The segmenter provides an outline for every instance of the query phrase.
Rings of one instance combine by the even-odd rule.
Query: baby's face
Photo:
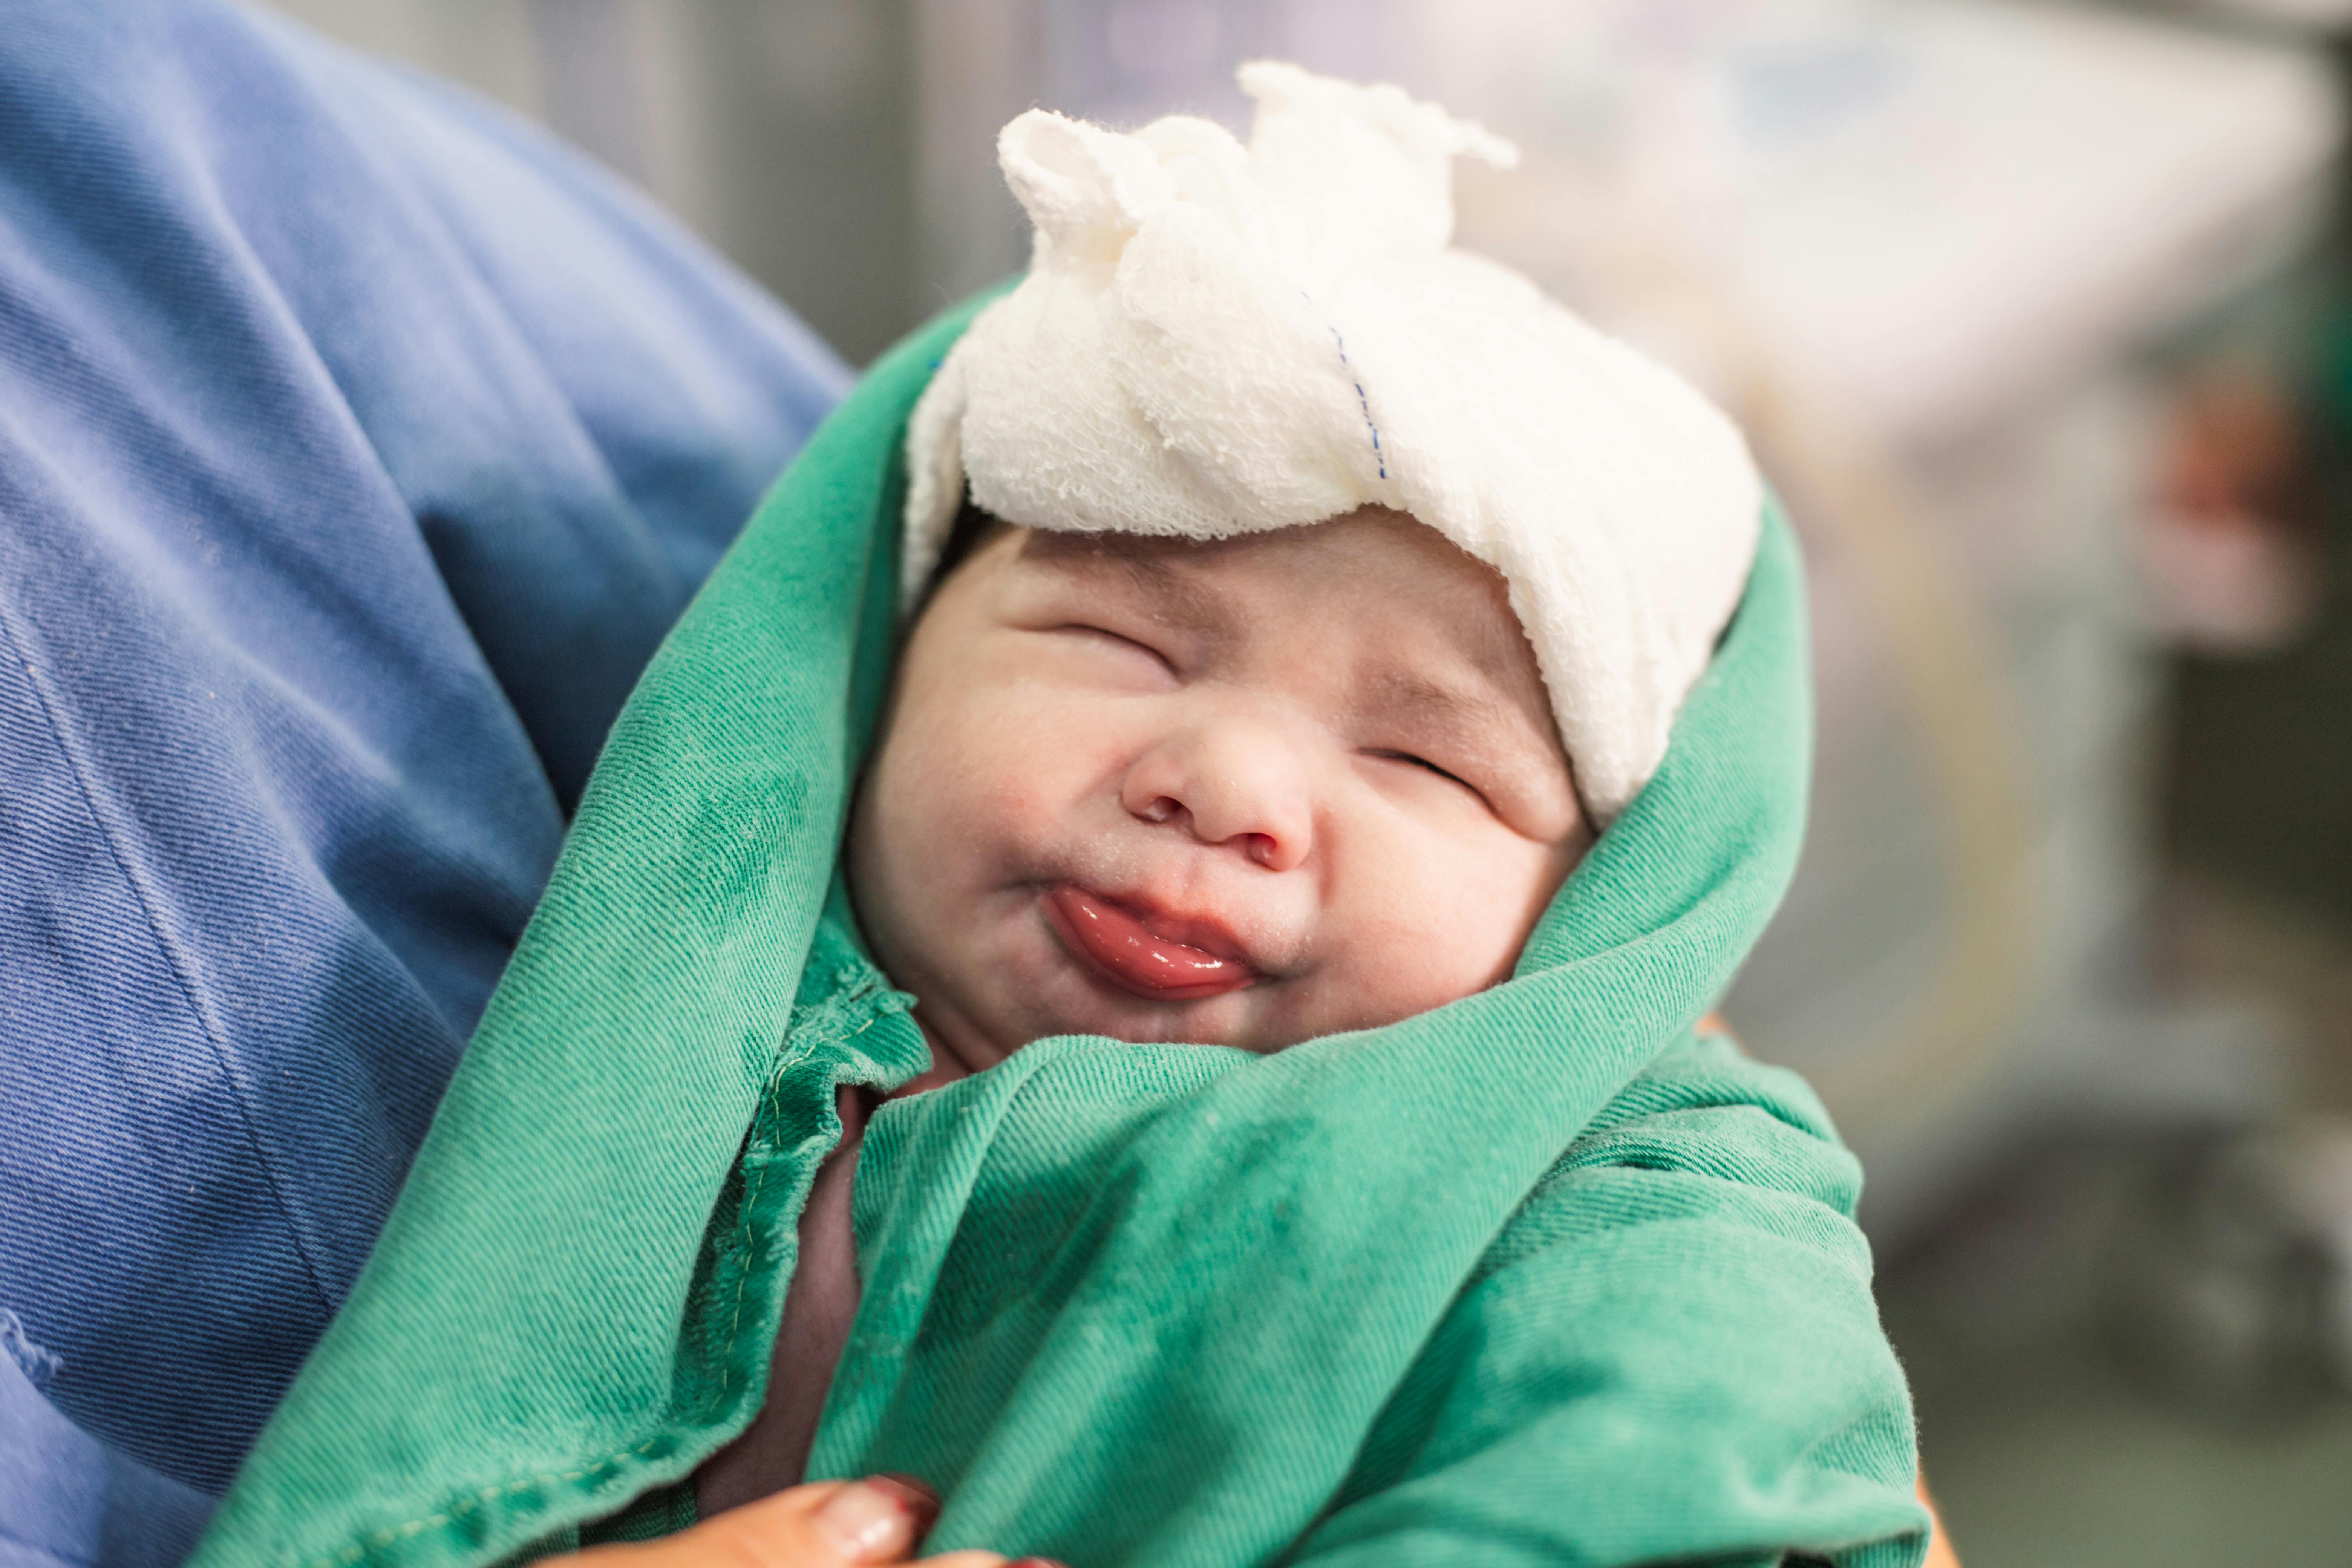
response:
[[[1548,902],[1590,841],[1538,673],[1498,576],[1408,517],[1370,510],[1323,524],[1212,544],[1004,530],[941,584],[907,644],[884,736],[861,791],[850,837],[851,883],[865,928],[887,973],[913,995],[945,1075],[982,1069],[1037,1037],[1069,1033],[1275,1049],[1319,1035],[1397,1021],[1502,981]]]

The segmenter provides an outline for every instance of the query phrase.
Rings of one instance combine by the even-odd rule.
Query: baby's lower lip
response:
[[[1123,909],[1076,887],[1062,883],[1049,888],[1041,898],[1049,923],[1070,953],[1107,981],[1133,994],[1157,1001],[1190,1001],[1225,994],[1251,984],[1258,976],[1248,964],[1152,933],[1139,918]]]

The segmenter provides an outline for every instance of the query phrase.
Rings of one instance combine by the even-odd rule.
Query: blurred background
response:
[[[1753,1050],[1808,1072],[1865,1159],[1885,1314],[1917,1388],[1927,1468],[1971,1568],[2352,1563],[2352,218],[2341,200],[2352,0],[2183,0],[2168,5],[1917,0],[278,0],[278,8],[358,47],[458,79],[545,123],[646,190],[861,363],[932,310],[1022,265],[1025,230],[992,165],[995,128],[1033,102],[1128,126],[1178,108],[1244,126],[1232,67],[1257,55],[1407,86],[1521,142],[1517,172],[1462,171],[1460,235],[1680,367],[1740,416],[1801,525],[1813,576],[1822,731],[1812,830],[1794,894],[1727,1005]]]

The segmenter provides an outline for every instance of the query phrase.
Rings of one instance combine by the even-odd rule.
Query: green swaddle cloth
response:
[[[931,1550],[972,1544],[1098,1568],[1125,1564],[1757,1563],[1917,1563],[1926,1549],[1906,1388],[1874,1311],[1853,1164],[1801,1082],[1694,1033],[1783,891],[1802,828],[1811,731],[1800,564],[1786,524],[1768,514],[1741,604],[1653,777],[1567,880],[1507,984],[1398,1025],[1258,1057],[1223,1048],[1048,1039],[981,1075],[877,1110],[855,1180],[862,1302],[818,1431],[811,1476],[911,1471],[946,1494]],[[782,479],[649,668],[606,746],[547,892],[465,1058],[370,1264],[226,1500],[195,1561],[203,1567],[486,1563],[690,1521],[689,1473],[760,1408],[811,1177],[837,1138],[836,1084],[902,1084],[928,1061],[903,997],[866,958],[835,869],[847,799],[883,699],[894,643],[908,416],[976,306],[966,305],[883,358]]]

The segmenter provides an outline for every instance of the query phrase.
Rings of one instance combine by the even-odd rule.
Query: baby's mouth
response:
[[[1237,956],[1228,956],[1151,931],[1155,917],[1139,914],[1101,896],[1068,884],[1055,884],[1043,892],[1041,903],[1064,948],[1097,975],[1128,993],[1153,1001],[1191,1001],[1222,994],[1250,985],[1259,977],[1255,968]]]

